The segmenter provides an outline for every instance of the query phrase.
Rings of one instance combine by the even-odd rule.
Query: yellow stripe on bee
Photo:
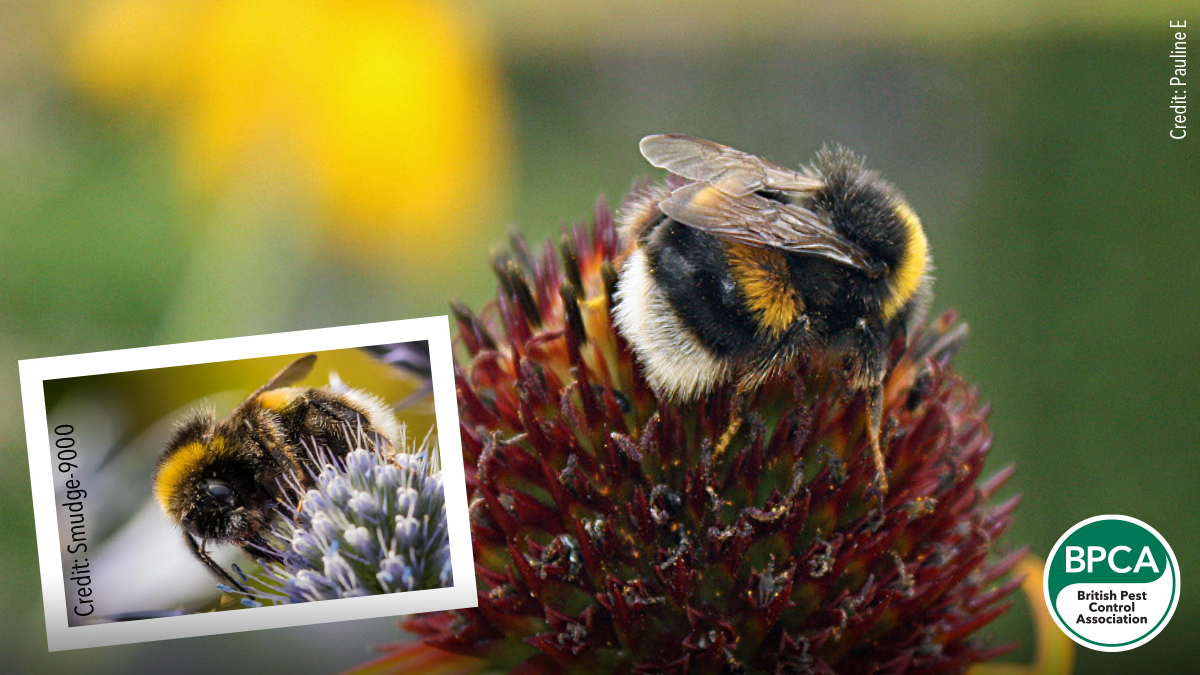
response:
[[[192,476],[197,469],[211,454],[221,454],[226,450],[222,438],[214,437],[208,446],[200,442],[192,442],[181,447],[175,452],[159,467],[155,479],[155,497],[164,511],[170,512],[169,506],[172,498]]]
[[[730,242],[723,242],[730,272],[738,286],[747,305],[754,314],[756,321],[775,338],[793,324],[803,310],[803,300],[791,282],[785,254],[773,249],[756,247]]]
[[[917,215],[906,203],[898,202],[894,207],[896,213],[907,233],[907,238],[901,260],[891,280],[891,292],[884,302],[882,307],[884,321],[890,321],[912,298],[920,286],[925,276],[927,268],[928,243]]]
[[[258,403],[264,408],[273,412],[281,412],[288,408],[295,397],[298,388],[287,387],[264,392],[257,397]]]

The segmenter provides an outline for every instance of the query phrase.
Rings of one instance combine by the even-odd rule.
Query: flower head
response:
[[[528,673],[726,672],[817,673],[952,673],[1002,652],[971,636],[1001,613],[1017,581],[1005,578],[1023,552],[996,556],[996,538],[1008,527],[1016,499],[991,507],[987,499],[1011,475],[1011,469],[979,481],[991,437],[976,393],[954,373],[951,362],[966,333],[950,314],[894,344],[885,392],[885,454],[892,486],[884,497],[874,488],[864,397],[849,386],[845,374],[810,368],[764,383],[753,395],[746,422],[722,455],[712,451],[730,422],[732,386],[683,406],[657,398],[611,320],[615,277],[624,256],[610,213],[600,206],[592,226],[565,233],[558,257],[551,246],[535,254],[520,240],[495,261],[501,287],[496,301],[481,316],[456,305],[463,357],[456,372],[463,445],[467,458],[472,536],[480,584],[478,608],[416,616],[403,624],[431,648],[477,657],[474,663]]]
[[[415,451],[407,450],[402,434],[400,453],[359,430],[355,437],[355,448],[341,460],[318,447],[309,451],[324,463],[311,488],[305,492],[294,484],[294,492],[304,495],[294,503],[283,504],[288,517],[274,519],[266,540],[272,548],[262,550],[269,560],[261,573],[246,580],[255,582],[255,589],[245,594],[244,604],[258,606],[264,601],[281,604],[446,587],[452,584],[451,561],[441,476],[436,469],[436,449],[426,445]]]

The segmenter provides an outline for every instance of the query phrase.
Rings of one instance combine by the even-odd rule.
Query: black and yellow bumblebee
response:
[[[196,410],[177,426],[157,464],[153,477],[154,495],[168,517],[181,528],[189,549],[212,570],[239,589],[244,587],[207,554],[208,543],[239,545],[255,559],[269,555],[260,534],[275,515],[275,506],[286,497],[293,484],[303,488],[312,483],[309,469],[315,466],[305,444],[343,458],[350,450],[353,438],[364,432],[395,448],[399,428],[389,406],[369,393],[348,388],[290,387],[307,377],[315,365],[315,353],[294,360],[219,422],[211,410]]]
[[[842,148],[821,150],[811,166],[796,172],[722,145],[686,135],[670,134],[644,137],[639,146],[647,161],[678,176],[671,185],[654,186],[624,206],[620,215],[621,237],[634,249],[620,268],[614,312],[616,326],[632,347],[651,385],[660,395],[677,402],[692,401],[721,384],[737,382],[735,402],[769,378],[784,373],[801,359],[843,369],[852,388],[867,393],[870,439],[882,492],[888,484],[879,440],[889,345],[923,314],[931,289],[929,246],[918,217],[897,190],[863,165],[862,159]],[[716,449],[719,453],[741,424],[740,411]]]

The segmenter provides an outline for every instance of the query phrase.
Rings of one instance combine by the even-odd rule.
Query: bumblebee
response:
[[[296,485],[303,489],[312,483],[309,468],[316,463],[302,444],[316,445],[341,458],[351,450],[351,437],[361,431],[378,437],[394,447],[398,436],[398,425],[387,404],[368,393],[347,388],[336,391],[329,388],[292,387],[311,373],[317,356],[311,353],[292,362],[219,422],[211,410],[196,410],[177,426],[158,461],[153,477],[154,495],[168,517],[181,528],[190,551],[209,568],[239,589],[244,587],[207,554],[208,543],[239,545],[255,559],[271,553],[259,535],[273,516],[274,508]]]
[[[620,227],[624,242],[634,248],[620,268],[613,320],[632,347],[651,385],[660,395],[678,403],[693,400],[722,384],[736,382],[734,419],[715,449],[718,455],[737,431],[745,396],[764,381],[787,371],[802,359],[844,371],[852,388],[867,393],[870,440],[882,493],[888,485],[879,441],[889,345],[922,315],[930,297],[930,261],[927,240],[917,216],[895,188],[864,166],[863,160],[843,148],[821,150],[811,166],[796,172],[722,145],[682,134],[646,136],[639,147],[650,164],[676,174],[667,184],[650,188],[621,208]]]

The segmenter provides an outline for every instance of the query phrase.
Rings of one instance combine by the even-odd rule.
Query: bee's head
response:
[[[168,517],[196,537],[207,540],[241,542],[257,531],[263,517],[255,512],[257,458],[239,443],[219,432],[211,411],[197,411],[184,420],[176,429],[157,465],[154,477],[155,496]]]
[[[262,524],[263,517],[250,507],[251,501],[235,482],[210,477],[201,479],[188,487],[189,496],[188,505],[181,515],[181,525],[194,536],[203,539],[217,541],[243,542],[257,531]]]

